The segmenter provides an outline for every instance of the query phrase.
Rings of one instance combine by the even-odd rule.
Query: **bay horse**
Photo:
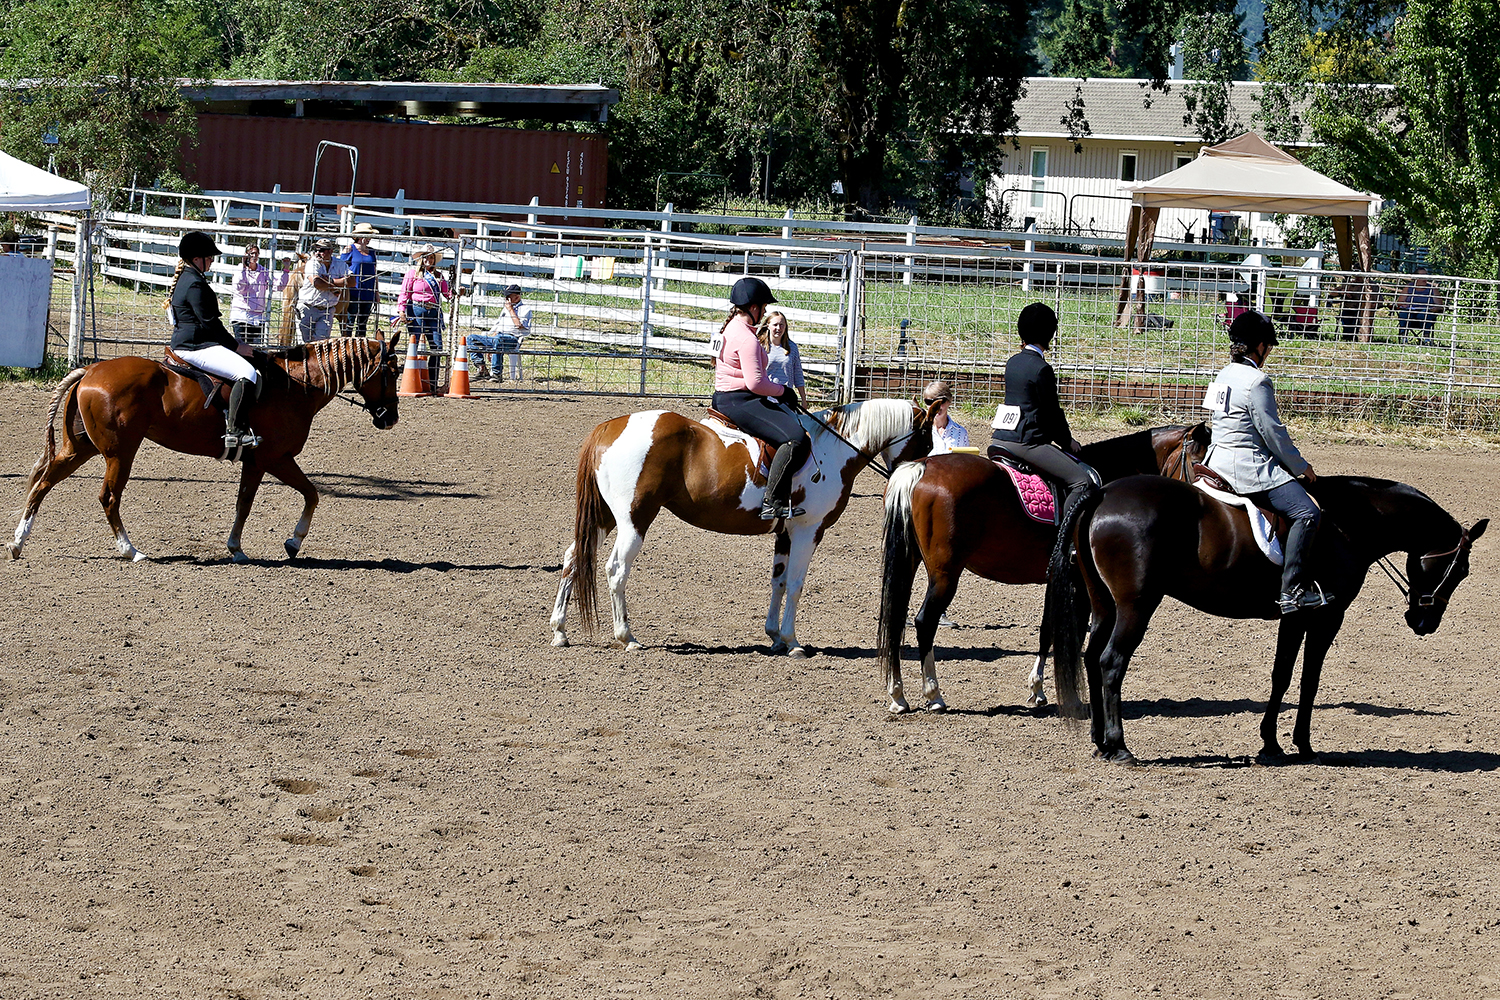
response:
[[[13,541],[5,546],[10,559],[18,558],[47,492],[97,454],[102,454],[106,463],[100,500],[120,554],[136,562],[147,558],[129,539],[120,517],[121,496],[140,445],[147,439],[180,453],[218,458],[223,452],[224,417],[218,410],[205,407],[205,396],[197,381],[146,357],[124,356],[70,371],[54,392],[49,409],[43,451],[30,476],[27,501]],[[306,443],[313,416],[349,385],[362,397],[354,403],[370,411],[375,427],[386,430],[397,423],[397,384],[402,356],[394,351],[394,335],[389,343],[374,338],[316,342],[266,356],[270,362],[259,365],[261,390],[255,401],[247,400],[249,423],[262,438],[261,446],[243,450],[235,519],[226,544],[235,563],[248,562],[240,544],[242,531],[263,476],[268,472],[303,495],[304,509],[291,537],[283,543],[289,559],[297,555],[308,532],[319,493],[294,460]],[[63,413],[61,449],[55,439],[58,413]]]
[[[554,646],[569,645],[564,628],[569,600],[575,597],[586,628],[593,627],[596,602],[596,553],[610,530],[618,531],[606,565],[615,637],[629,649],[641,648],[628,623],[624,586],[650,526],[663,508],[695,527],[726,534],[755,535],[775,532],[772,593],[764,630],[772,641],[771,652],[802,658],[807,652],[795,636],[795,617],[813,552],[846,507],[857,473],[880,458],[892,466],[926,454],[931,448],[931,423],[938,404],[924,410],[900,399],[874,399],[798,416],[812,440],[812,457],[795,475],[791,502],[806,512],[790,520],[766,521],[758,518],[764,488],[745,434],[666,411],[648,411],[618,417],[597,426],[582,445],[578,461],[574,539],[565,552],[561,579],[551,619]]]
[[[1135,762],[1124,742],[1121,712],[1121,687],[1128,664],[1162,599],[1169,596],[1205,613],[1226,618],[1280,620],[1268,704],[1260,729],[1262,762],[1274,763],[1286,757],[1278,742],[1277,719],[1300,648],[1304,650],[1301,691],[1292,738],[1300,758],[1313,760],[1310,721],[1324,659],[1372,565],[1394,552],[1406,552],[1406,623],[1420,637],[1436,631],[1455,589],[1469,573],[1470,546],[1484,534],[1488,518],[1466,528],[1419,490],[1400,482],[1362,477],[1324,476],[1307,487],[1324,512],[1311,554],[1312,575],[1335,599],[1327,606],[1280,617],[1276,603],[1281,571],[1257,547],[1246,513],[1180,481],[1134,476],[1109,485],[1096,504],[1082,505],[1072,533],[1077,561],[1057,557],[1047,605],[1058,619],[1056,679],[1064,712],[1080,717],[1079,670],[1087,672],[1092,737],[1097,757],[1124,764]],[[1085,594],[1093,623],[1083,650],[1082,631],[1065,625],[1077,619]]]
[[[922,667],[925,707],[933,712],[947,709],[938,685],[933,648],[939,621],[953,599],[964,570],[1004,584],[1046,584],[1049,560],[1058,529],[1028,516],[1009,477],[985,457],[966,454],[939,455],[904,467],[893,474],[886,496],[882,582],[877,645],[892,714],[908,712],[899,662],[917,563],[927,566],[929,584],[914,623]],[[1186,477],[1194,461],[1202,460],[1209,443],[1209,430],[1203,422],[1190,426],[1173,425],[1140,431],[1085,446],[1079,456],[1107,482],[1128,474],[1157,473]],[[1039,651],[1029,677],[1028,706],[1044,708],[1043,671],[1050,646],[1049,627],[1044,617]]]

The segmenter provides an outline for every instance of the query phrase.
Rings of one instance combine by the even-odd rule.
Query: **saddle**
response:
[[[1194,485],[1222,502],[1245,508],[1263,552],[1277,565],[1282,564],[1290,522],[1287,518],[1272,508],[1256,505],[1248,498],[1238,493],[1218,474],[1202,463],[1194,463],[1192,467]],[[1256,524],[1254,513],[1259,515],[1265,527]]]
[[[213,407],[223,413],[227,413],[230,392],[232,388],[232,382],[189,365],[168,346],[164,349],[166,361],[158,362],[175,374],[195,380],[201,388],[205,397],[204,410]]]
[[[758,450],[754,447],[750,447],[751,455],[755,462],[753,478],[756,485],[762,487],[766,486],[770,463],[776,449],[763,439],[750,434],[742,429],[725,415],[709,406],[707,419],[719,423],[727,430],[732,431],[744,438],[747,446],[758,445]]]
[[[1022,506],[1029,517],[1041,523],[1055,526],[1061,505],[1052,485],[1025,462],[999,447],[992,444],[988,457],[991,462],[1007,473],[1016,490]]]

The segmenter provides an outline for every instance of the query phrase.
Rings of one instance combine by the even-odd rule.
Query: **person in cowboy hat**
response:
[[[521,360],[519,352],[521,343],[530,331],[533,309],[522,301],[522,288],[517,284],[511,284],[504,289],[500,316],[486,334],[472,334],[467,337],[469,349],[488,350],[493,352],[491,359],[493,363],[490,373],[481,373],[480,378],[492,377],[497,381],[503,381],[502,355],[510,354],[510,378],[519,381],[522,376]]]
[[[173,333],[170,344],[172,351],[185,362],[204,371],[233,382],[226,417],[224,441],[226,452],[260,445],[260,438],[249,430],[244,405],[247,391],[258,382],[258,373],[248,359],[253,353],[251,348],[242,344],[224,327],[218,300],[206,276],[220,250],[207,232],[189,231],[179,241],[179,256],[183,262],[174,285],[171,300]]]
[[[412,340],[425,336],[431,350],[442,351],[442,303],[445,298],[452,298],[453,294],[446,279],[436,268],[445,251],[433,244],[424,244],[414,250],[412,256],[413,265],[404,277],[402,287],[395,305],[396,314],[405,318],[408,338]]]
[[[715,352],[713,408],[725,415],[747,433],[778,446],[767,476],[767,483],[759,516],[766,521],[802,516],[804,509],[791,506],[790,498],[795,474],[811,453],[811,440],[793,408],[801,408],[795,388],[772,381],[765,375],[769,358],[754,329],[764,316],[766,306],[777,302],[768,286],[760,278],[742,277],[731,287],[729,315],[711,342]]]
[[[299,329],[303,343],[327,339],[331,336],[333,311],[341,296],[353,280],[344,265],[332,259],[337,244],[331,239],[321,237],[313,245],[313,252],[304,266],[303,281],[298,293],[299,313]]]
[[[343,264],[352,277],[347,309],[342,318],[341,331],[344,336],[365,337],[369,318],[374,310],[377,296],[377,258],[370,250],[370,239],[379,233],[370,223],[358,223],[353,229],[351,245],[334,259]]]
[[[1229,331],[1231,361],[1212,382],[1204,404],[1212,411],[1212,442],[1203,463],[1225,480],[1235,492],[1285,515],[1291,523],[1285,550],[1278,607],[1283,615],[1322,606],[1334,598],[1311,580],[1308,555],[1322,512],[1298,479],[1315,484],[1317,477],[1310,463],[1298,451],[1279,416],[1272,382],[1262,369],[1271,350],[1278,342],[1274,323],[1262,313],[1251,310],[1237,316]]]

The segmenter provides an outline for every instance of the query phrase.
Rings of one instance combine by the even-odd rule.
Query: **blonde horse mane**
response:
[[[830,425],[861,449],[880,450],[913,429],[914,409],[912,404],[900,399],[881,398],[855,402],[836,407],[828,411]]]

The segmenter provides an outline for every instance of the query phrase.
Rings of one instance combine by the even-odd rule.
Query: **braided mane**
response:
[[[296,382],[309,389],[333,396],[350,384],[358,385],[365,381],[374,367],[380,364],[383,344],[379,339],[354,339],[344,338],[339,340],[319,341],[296,346],[273,356]],[[292,365],[301,362],[303,370],[300,379],[292,371]]]

